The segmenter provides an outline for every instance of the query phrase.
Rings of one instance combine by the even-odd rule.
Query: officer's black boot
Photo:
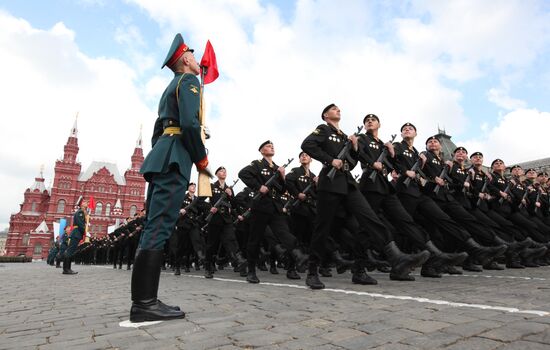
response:
[[[324,289],[325,285],[321,282],[319,278],[317,264],[312,262],[309,262],[308,267],[308,269],[306,281],[306,285],[310,287],[312,289]]]
[[[462,266],[463,270],[473,272],[481,272],[484,270],[480,267],[482,266],[477,265],[472,257],[468,257],[463,263]]]
[[[469,238],[465,243],[468,250],[467,251],[471,257],[476,259],[483,265],[487,263],[492,259],[504,254],[507,249],[508,249],[506,245],[502,245],[489,247],[483,246],[477,243],[473,238]]]
[[[358,263],[356,263],[352,269],[352,283],[356,284],[365,285],[375,285],[377,284],[377,280],[373,278],[366,273],[365,268]]]
[[[135,256],[134,268],[132,272],[131,290],[132,296],[132,305],[130,313],[130,322],[139,322],[166,320],[184,318],[186,314],[178,308],[180,307],[168,306],[157,299],[158,288],[160,276],[160,267],[164,257],[164,253],[162,249],[154,250],[146,250],[138,249]]]
[[[61,260],[60,258],[57,258],[55,259],[56,265],[55,264],[56,268],[61,268]]]
[[[386,255],[392,264],[392,268],[390,272],[390,280],[409,281],[414,281],[414,277],[409,275],[412,268],[420,266],[426,262],[430,255],[430,253],[425,250],[416,254],[405,254],[400,250],[393,240],[384,247]]]
[[[71,258],[69,258],[65,257],[63,263],[63,272],[61,273],[71,275],[78,274],[78,272],[72,270],[71,267]]]
[[[256,274],[256,262],[252,261],[249,261],[248,264],[248,272],[246,278],[247,282],[255,284],[260,282],[260,281]]]

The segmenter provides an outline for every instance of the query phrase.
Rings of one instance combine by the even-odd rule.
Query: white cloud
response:
[[[525,101],[518,99],[513,98],[509,96],[507,91],[505,89],[491,88],[488,92],[488,99],[492,102],[498,106],[507,110],[522,109],[526,107]]]
[[[48,30],[37,30],[24,20],[16,18],[4,12],[0,12],[0,94],[3,98],[0,107],[2,117],[0,157],[2,166],[0,183],[3,199],[0,205],[0,222],[8,222],[10,213],[17,212],[24,190],[32,184],[34,176],[38,174],[40,165],[45,164],[46,182],[53,177],[53,168],[55,160],[62,157],[63,149],[73,123],[76,112],[80,113],[78,124],[79,130],[79,158],[83,163],[83,171],[92,160],[105,160],[117,162],[122,172],[129,167],[131,154],[142,123],[150,126],[156,117],[156,112],[150,110],[144,103],[136,86],[136,72],[124,62],[115,59],[90,57],[81,52],[74,41],[75,33],[60,22]],[[144,138],[148,141],[151,130],[145,127]]]
[[[548,138],[548,130],[547,126],[550,125],[550,113],[546,112],[542,112],[534,109],[519,109],[510,112],[503,116],[496,126],[477,138],[461,142],[470,152],[481,151],[484,153],[485,163],[488,164],[495,158],[500,158],[504,160],[506,164],[511,165],[515,163],[549,157],[548,149],[543,145]]]

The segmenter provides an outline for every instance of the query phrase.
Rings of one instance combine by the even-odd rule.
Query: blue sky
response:
[[[53,163],[60,155],[75,115],[79,111],[80,158],[84,169],[93,160],[115,161],[123,173],[142,124],[146,152],[159,97],[172,74],[160,68],[174,34],[180,31],[199,59],[209,38],[217,53],[221,79],[207,87],[206,96],[213,139],[209,143],[213,163],[231,167],[235,171],[256,157],[257,144],[266,139],[274,139],[282,160],[295,153],[302,139],[320,122],[319,111],[329,103],[335,102],[343,109],[343,128],[352,130],[367,112],[381,116],[383,138],[395,133],[408,120],[418,126],[420,140],[436,132],[438,125],[445,128],[455,142],[485,153],[488,159],[500,157],[509,163],[547,157],[549,152],[533,143],[512,143],[530,137],[540,140],[548,138],[544,126],[550,122],[550,3],[546,1],[492,0],[443,1],[427,0],[398,2],[384,1],[347,1],[342,3],[326,0],[272,1],[196,0],[130,0],[120,1],[94,0],[0,1],[0,93],[8,97],[0,107],[0,114],[15,116],[1,121],[0,138],[12,147],[1,147],[0,161],[3,166],[0,182],[8,199],[0,207],[0,228],[14,210],[43,163],[46,178],[53,178]],[[11,132],[22,118],[37,127],[17,138]],[[35,151],[37,139],[42,140],[40,155]],[[29,155],[23,158],[11,150],[16,148]],[[29,85],[36,92],[28,103]]]

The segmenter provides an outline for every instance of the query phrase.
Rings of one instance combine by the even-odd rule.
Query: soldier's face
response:
[[[524,174],[523,169],[518,167],[515,168],[511,171],[512,175],[517,176],[515,177],[522,176]]]
[[[476,156],[471,157],[471,160],[472,164],[477,165],[482,165],[483,163],[483,157],[478,155],[474,155]]]
[[[188,188],[188,192],[192,194],[194,194],[196,189],[196,186],[194,185],[190,185]]]
[[[463,162],[467,157],[467,152],[466,152],[462,150],[457,150],[454,155],[454,159],[459,162]]]
[[[86,209],[88,208],[88,202],[87,200],[83,200],[80,207],[85,210]]]
[[[537,176],[535,171],[529,171],[526,173],[526,177],[529,179],[533,179],[532,180],[536,178]]]
[[[341,117],[341,113],[339,107],[335,106],[332,106],[328,111],[324,113],[325,121],[331,121],[335,122],[339,121]]]
[[[216,174],[217,178],[221,180],[225,180],[226,178],[226,170],[224,169],[219,170]]]
[[[493,163],[492,167],[493,171],[503,171],[505,169],[505,165],[504,163],[500,161],[497,161]]]
[[[405,139],[415,138],[417,135],[416,130],[411,126],[406,126],[402,128],[401,135],[404,140]]]
[[[303,164],[310,164],[311,162],[311,158],[308,154],[304,153],[303,152],[300,156],[300,163]]]
[[[441,146],[438,140],[434,139],[432,139],[428,141],[427,145],[427,149],[430,151],[440,151],[441,147]]]
[[[267,144],[263,146],[261,150],[261,154],[264,156],[273,156],[275,153],[273,144]]]
[[[189,51],[186,51],[183,56],[184,64],[188,66],[195,75],[199,75],[200,73],[200,68],[195,58],[193,53]]]
[[[366,118],[365,121],[364,126],[366,130],[377,130],[380,128],[380,124],[378,120],[376,118],[370,117],[368,118]]]

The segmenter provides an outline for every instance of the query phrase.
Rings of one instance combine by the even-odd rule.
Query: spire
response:
[[[138,138],[136,142],[136,148],[142,148],[142,123],[140,126],[140,130]]]
[[[77,124],[79,112],[77,112],[75,119],[74,124],[71,130],[70,137],[72,137],[77,138],[78,128],[77,129]]]
[[[43,174],[44,168],[44,164],[41,164],[40,169],[40,178],[44,178]]]

